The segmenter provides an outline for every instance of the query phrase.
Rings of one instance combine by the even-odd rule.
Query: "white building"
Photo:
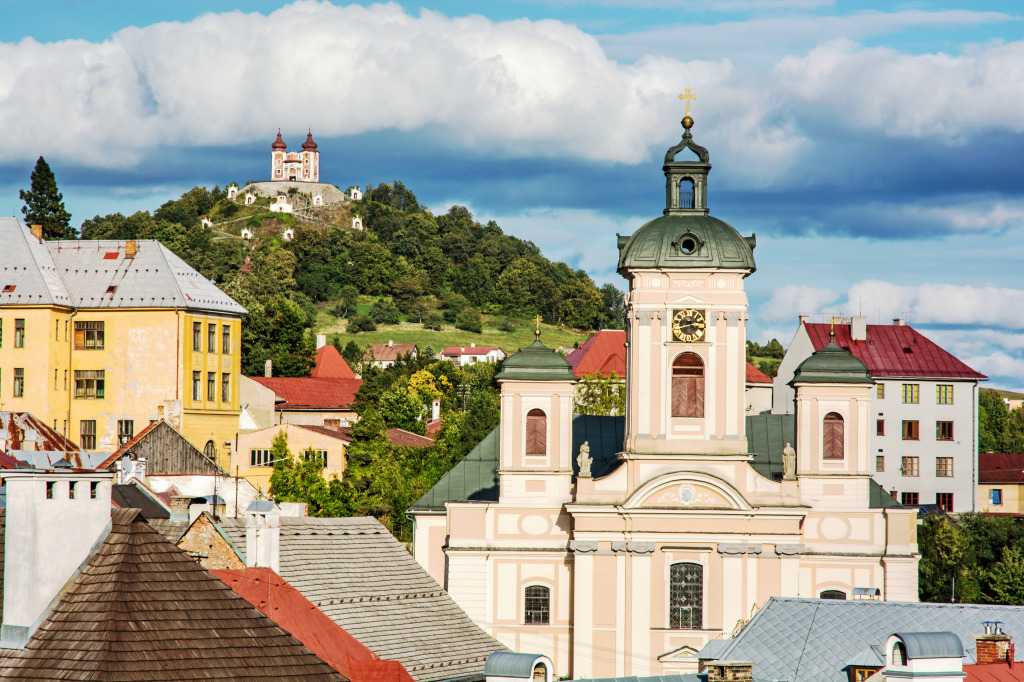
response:
[[[457,366],[461,367],[471,365],[480,362],[497,362],[506,358],[506,354],[498,347],[482,346],[478,347],[471,343],[469,347],[464,346],[460,347],[449,347],[443,350],[440,354],[440,359],[450,361]]]
[[[271,181],[310,182],[319,183],[319,153],[310,130],[300,152],[289,152],[279,129],[275,142],[272,145],[272,160]]]
[[[898,318],[892,325],[867,325],[865,317],[852,317],[834,325],[836,342],[866,364],[876,385],[871,402],[873,425],[870,435],[873,478],[902,503],[914,505],[937,504],[947,511],[959,513],[976,509],[977,414],[978,382],[987,379]],[[805,359],[828,343],[830,324],[811,323],[804,316],[774,381],[774,413],[793,413],[794,391],[790,385],[794,371]]]

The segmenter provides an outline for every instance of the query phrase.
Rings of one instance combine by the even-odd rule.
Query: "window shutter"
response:
[[[688,377],[674,376],[672,382],[672,417],[682,417],[687,416],[688,403],[687,396],[686,384]]]
[[[547,454],[546,443],[546,416],[543,411],[536,409],[530,411],[527,416],[526,433],[526,446],[525,453],[530,455],[537,454],[541,455]]]
[[[829,413],[825,418],[823,424],[823,459],[843,459],[844,455],[843,451],[844,439],[844,426],[842,417],[834,413]]]
[[[703,377],[691,377],[689,380],[690,386],[688,387],[689,399],[688,417],[704,418],[704,381]]]

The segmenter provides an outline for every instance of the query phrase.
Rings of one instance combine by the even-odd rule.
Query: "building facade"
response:
[[[247,311],[157,241],[76,240],[47,242],[15,218],[0,219],[0,234],[6,247],[0,255],[5,278],[0,295],[0,398],[8,409],[31,413],[87,451],[113,452],[154,419],[165,418],[187,438],[225,466],[238,425],[241,318]]]
[[[904,505],[937,505],[951,513],[977,510],[977,428],[978,382],[987,379],[898,318],[892,325],[868,325],[865,317],[852,317],[830,324],[813,323],[803,318],[773,383],[775,413],[792,413],[794,406],[791,382],[796,366],[827,343],[831,329],[838,343],[865,363],[877,385],[871,399],[872,426],[870,439],[872,477]]]
[[[319,183],[319,153],[310,131],[299,152],[289,152],[279,129],[276,140],[272,144],[272,162],[271,181],[308,182]]]

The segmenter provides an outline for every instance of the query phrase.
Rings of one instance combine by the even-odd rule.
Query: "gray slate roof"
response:
[[[887,637],[894,633],[953,632],[964,645],[965,663],[973,663],[975,659],[974,635],[983,634],[983,621],[1002,621],[1004,633],[1018,639],[1024,635],[1024,607],[984,605],[784,598],[772,597],[723,651],[716,652],[718,660],[741,660],[754,662],[754,680],[787,680],[791,682],[844,682],[847,678],[841,669],[854,659],[862,657],[868,647],[883,645]]]
[[[38,241],[27,226],[16,218],[0,218],[0,242],[5,246],[0,252],[0,289],[9,284],[15,285],[14,291],[0,294],[0,305],[57,305],[87,309],[156,307],[161,308],[179,308],[242,315],[247,311],[184,261],[156,240],[136,240],[137,251],[133,258],[125,257],[126,242],[119,240],[86,240]],[[107,293],[112,286],[117,288],[113,293]]]

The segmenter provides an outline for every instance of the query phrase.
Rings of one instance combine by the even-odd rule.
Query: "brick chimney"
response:
[[[136,240],[132,239],[126,241],[125,248],[125,258],[134,258],[136,254],[138,249]]]
[[[753,663],[740,661],[714,661],[708,663],[707,670],[708,678],[708,682],[753,682],[752,671]]]
[[[1007,663],[1012,662],[1013,654],[1012,638],[1001,630],[1001,622],[987,621],[983,623],[985,634],[973,636],[976,642],[976,664]]]

